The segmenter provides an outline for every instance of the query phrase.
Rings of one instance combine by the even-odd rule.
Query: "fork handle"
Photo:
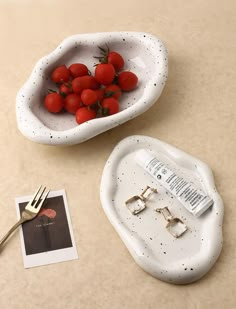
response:
[[[12,233],[23,223],[26,221],[24,218],[21,218],[6,234],[0,241],[0,252],[1,250],[4,245],[4,244]]]

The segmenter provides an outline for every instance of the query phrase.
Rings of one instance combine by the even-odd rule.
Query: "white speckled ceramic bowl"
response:
[[[146,271],[157,278],[170,283],[184,284],[198,280],[209,271],[216,261],[221,251],[222,243],[223,202],[215,187],[213,176],[209,167],[201,161],[174,147],[159,140],[145,136],[131,136],[121,141],[115,148],[106,162],[102,176],[100,194],[103,208],[107,216],[136,262]],[[151,153],[177,174],[200,189],[212,198],[214,204],[199,217],[193,215],[170,193],[154,179],[136,162],[135,157],[140,148]],[[167,206],[173,215],[182,220],[188,229],[181,237],[176,238],[171,235],[166,228],[166,222],[161,214],[156,212],[155,208],[163,208]],[[133,196],[140,194],[146,186],[157,189],[158,193],[153,194],[151,199],[147,201],[147,207],[137,215],[132,215],[124,203]]]
[[[138,32],[109,32],[107,33],[79,34],[65,39],[53,52],[39,60],[35,66],[28,80],[18,92],[16,100],[16,112],[18,127],[22,134],[31,140],[35,142],[54,145],[77,144],[85,141],[103,132],[121,124],[139,115],[144,112],[154,104],[160,96],[166,82],[168,69],[166,48],[160,40],[151,34]],[[121,53],[125,60],[125,66],[124,70],[130,70],[137,74],[139,81],[138,87],[131,92],[124,93],[120,102],[121,111],[114,115],[108,117],[98,118],[77,126],[74,116],[68,113],[52,114],[47,111],[44,106],[43,101],[48,89],[56,86],[50,81],[50,75],[53,69],[57,66],[63,64],[69,65],[75,62],[81,62],[86,64],[93,73],[95,60],[93,56],[99,54],[97,46],[109,45],[110,49]]]

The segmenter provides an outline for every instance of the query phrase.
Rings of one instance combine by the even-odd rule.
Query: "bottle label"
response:
[[[140,166],[144,168],[154,179],[164,187],[178,199],[185,208],[196,216],[200,216],[204,212],[213,204],[213,200],[208,196],[199,188],[197,188],[189,182],[183,178],[179,176],[165,165],[164,163],[159,160],[150,153],[144,150],[139,150],[136,156],[136,159]]]
[[[174,195],[182,200],[189,205],[190,209],[193,210],[201,204],[207,197],[204,192],[199,189],[197,189],[182,178],[177,175],[164,165],[162,162],[155,158],[154,158],[149,162],[147,163],[146,167],[151,174],[165,187],[167,187],[170,192]]]

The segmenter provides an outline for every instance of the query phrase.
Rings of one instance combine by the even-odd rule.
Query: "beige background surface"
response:
[[[32,193],[40,182],[54,189],[66,188],[80,260],[26,270],[23,266],[18,232],[13,236],[0,256],[0,309],[37,308],[95,309],[118,308],[170,308],[193,309],[218,308],[231,309],[236,307],[236,274],[235,227],[236,219],[235,196],[235,139],[236,41],[235,37],[236,23],[236,4],[234,0],[219,1],[215,0],[177,1],[146,0],[90,1],[85,0],[71,1],[0,1],[0,87],[1,99],[0,122],[0,206],[0,235],[4,233],[16,219],[14,197]],[[170,285],[153,278],[137,266],[103,212],[99,196],[100,179],[105,162],[117,142],[129,135],[144,134],[160,139],[174,145],[206,162],[213,170],[217,187],[224,201],[225,208],[224,227],[224,245],[222,253],[214,268],[202,279],[196,283],[184,286]],[[15,101],[16,93],[28,77],[37,60],[51,51],[66,37],[77,33],[121,30],[147,31],[159,37],[165,42],[169,52],[169,78],[161,98],[150,110],[133,120],[82,144],[71,147],[51,147],[30,142],[17,130],[15,116]]]

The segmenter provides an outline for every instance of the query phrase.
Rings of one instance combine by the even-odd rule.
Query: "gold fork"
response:
[[[45,186],[42,190],[42,186],[40,186],[32,198],[28,203],[22,213],[21,216],[20,220],[12,227],[0,241],[0,250],[1,250],[4,244],[11,234],[22,224],[27,221],[31,220],[35,218],[39,212],[49,193],[49,191],[43,196],[44,193],[46,189],[46,187]]]

